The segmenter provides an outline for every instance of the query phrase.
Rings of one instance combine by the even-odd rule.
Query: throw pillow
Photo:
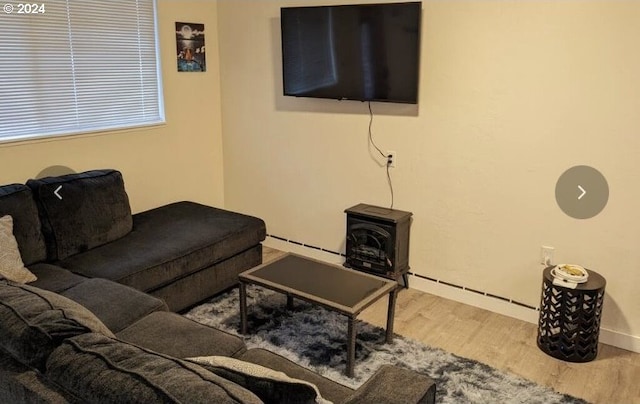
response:
[[[23,184],[12,184],[0,186],[0,216],[10,215],[14,220],[13,232],[19,247],[23,263],[28,266],[44,261],[47,257],[47,251],[36,201],[30,188]]]
[[[9,214],[0,218],[0,276],[12,281],[22,283],[34,282],[37,279],[35,275],[25,268],[20,253],[16,239],[13,234],[13,219]]]
[[[234,382],[251,391],[266,403],[308,403],[331,404],[331,402],[322,398],[319,391],[315,385],[306,381],[289,377],[284,373],[256,364],[222,356],[210,356],[187,358],[186,360],[196,363],[215,374]]]
[[[113,337],[112,332],[91,312],[79,304],[63,296],[31,286],[3,280],[0,283],[0,346],[17,360],[26,365],[44,371],[45,361],[52,351],[56,348],[67,338],[91,332],[96,332]]]

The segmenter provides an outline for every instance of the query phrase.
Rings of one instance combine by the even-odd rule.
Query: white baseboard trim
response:
[[[538,324],[539,310],[508,299],[493,296],[423,278],[415,275],[409,275],[409,284],[411,288],[445,298],[531,323]],[[345,259],[343,255],[316,247],[305,245],[297,242],[270,236],[263,242],[265,246],[279,250],[295,253],[327,262],[342,265]],[[617,331],[601,328],[599,342],[634,352],[640,353],[640,336],[629,335]]]
[[[410,274],[409,279],[410,287],[418,290],[465,304],[476,307],[531,323],[537,324],[538,320],[538,310],[533,308],[522,306],[503,299],[485,295],[434,281],[411,275]]]
[[[600,332],[599,341],[603,343],[633,352],[640,353],[640,337],[619,332],[603,328],[601,328]]]
[[[539,310],[521,306],[519,304],[490,296],[482,295],[478,293],[415,276],[411,275],[409,278],[410,287],[421,291],[476,307],[531,323],[536,324],[538,323]],[[634,352],[640,353],[640,337],[626,334],[617,331],[601,328],[599,338],[599,342]]]

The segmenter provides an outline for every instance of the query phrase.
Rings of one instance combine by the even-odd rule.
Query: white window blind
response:
[[[160,74],[156,41],[155,0],[108,0],[98,1],[76,0],[47,0],[37,14],[19,14],[18,4],[14,3],[12,12],[8,14],[7,5],[0,14],[0,141],[17,140],[36,137],[63,135],[154,124],[164,122]]]

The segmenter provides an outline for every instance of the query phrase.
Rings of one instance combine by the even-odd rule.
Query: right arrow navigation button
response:
[[[609,195],[609,189],[608,184],[605,178],[599,171],[594,168],[589,166],[582,165],[572,167],[564,172],[559,178],[556,184],[555,193],[556,200],[558,205],[564,213],[571,217],[578,219],[587,219],[595,216],[601,212],[607,204]]]
[[[582,199],[586,193],[586,191],[579,185],[578,184],[578,188],[581,192],[582,193],[578,196],[578,200]]]

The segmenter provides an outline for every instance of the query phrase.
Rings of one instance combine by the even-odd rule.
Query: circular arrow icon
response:
[[[605,178],[599,171],[592,167],[583,165],[581,166],[575,166],[565,171],[559,178],[556,184],[555,193],[556,200],[558,205],[564,213],[571,217],[578,219],[587,219],[595,216],[601,212],[607,204],[609,195],[609,189],[608,184]]]

